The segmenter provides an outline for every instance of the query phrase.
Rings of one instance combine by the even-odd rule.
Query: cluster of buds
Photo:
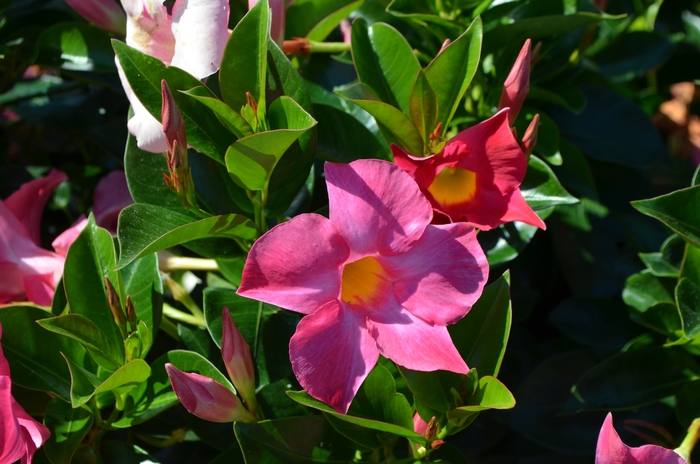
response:
[[[429,450],[436,450],[445,442],[440,439],[436,439],[439,430],[439,426],[436,421],[436,417],[434,415],[428,423],[423,420],[418,413],[415,413],[413,419],[414,427],[414,431],[423,436],[426,440],[426,448],[422,447],[418,448],[418,455],[425,456]]]
[[[230,315],[228,307],[224,307],[222,313],[222,333],[221,354],[230,378],[241,399],[228,387],[212,379],[196,373],[184,373],[168,362],[165,366],[174,391],[187,411],[202,419],[213,422],[238,422],[249,423],[259,421],[262,417],[255,395],[255,378],[253,362],[249,346],[245,341],[236,327]]]
[[[195,205],[194,196],[194,185],[188,160],[188,152],[184,120],[176,104],[166,81],[162,79],[161,83],[162,101],[162,108],[161,117],[163,129],[168,143],[167,160],[169,175],[163,173],[164,180],[169,188],[178,195],[185,209],[190,209]]]
[[[119,328],[124,342],[125,353],[127,360],[142,358],[146,353],[151,343],[151,337],[150,332],[145,322],[138,320],[134,306],[132,301],[130,295],[126,295],[125,305],[122,306],[121,299],[118,293],[109,279],[105,277],[105,284],[109,306],[115,322]]]

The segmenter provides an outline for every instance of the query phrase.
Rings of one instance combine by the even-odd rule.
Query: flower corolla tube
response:
[[[325,173],[329,198],[329,218],[314,214],[302,214],[271,229],[253,245],[244,268],[239,294],[304,314],[290,342],[290,356],[293,370],[300,383],[310,395],[345,413],[361,384],[375,365],[380,354],[406,368],[419,371],[445,370],[465,374],[469,369],[455,347],[445,326],[462,319],[480,295],[488,275],[488,264],[471,225],[464,223],[431,225],[432,208],[413,180],[394,164],[379,160],[359,160],[347,165],[326,162]]]

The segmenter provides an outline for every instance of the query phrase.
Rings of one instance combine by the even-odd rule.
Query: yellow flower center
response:
[[[462,168],[454,167],[444,167],[429,186],[428,190],[436,201],[440,204],[447,206],[466,203],[474,198],[477,189],[476,182],[476,173]]]
[[[354,305],[367,305],[380,294],[382,282],[388,280],[386,272],[378,261],[372,257],[366,257],[356,261],[345,265],[342,276],[341,299],[347,303]]]

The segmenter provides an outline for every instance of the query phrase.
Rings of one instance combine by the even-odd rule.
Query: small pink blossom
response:
[[[290,356],[295,376],[310,395],[329,404],[339,412],[345,413],[361,384],[376,363],[380,354],[407,368],[420,371],[446,370],[464,374],[469,370],[451,340],[446,327],[462,318],[481,294],[488,272],[487,261],[476,239],[474,229],[466,223],[431,225],[432,209],[414,181],[394,164],[378,160],[359,160],[347,165],[326,162],[325,172],[329,198],[329,219],[316,214],[303,214],[270,230],[253,245],[244,268],[238,294],[305,314],[290,342]]]
[[[530,207],[523,197],[519,188],[527,170],[527,157],[512,134],[508,120],[508,109],[504,109],[492,117],[459,133],[447,142],[440,153],[424,157],[415,157],[393,144],[392,150],[396,164],[414,178],[436,212],[447,217],[452,222],[466,221],[483,230],[489,230],[511,221],[521,221],[545,229],[545,224]]]
[[[117,0],[65,0],[73,9],[85,19],[98,27],[117,34],[123,35],[126,27],[126,17],[124,12]]]
[[[45,443],[50,436],[50,431],[43,425],[32,418],[12,397],[11,390],[10,368],[2,350],[2,346],[0,343],[0,463],[12,463],[21,459],[21,464],[31,464],[35,451]],[[2,328],[0,324],[0,340],[2,337]]]
[[[600,431],[596,451],[596,457],[595,464],[688,464],[682,457],[672,450],[655,445],[645,445],[637,448],[629,447],[623,443],[613,426],[612,414],[608,413]]]

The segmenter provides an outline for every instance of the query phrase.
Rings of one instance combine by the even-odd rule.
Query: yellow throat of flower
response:
[[[466,203],[473,199],[476,193],[476,173],[469,170],[457,167],[444,167],[435,178],[427,190],[440,205],[448,206]]]
[[[341,299],[347,303],[353,305],[367,305],[374,299],[380,295],[382,283],[388,280],[387,273],[376,259],[372,257],[366,257],[345,265],[342,276]]]

